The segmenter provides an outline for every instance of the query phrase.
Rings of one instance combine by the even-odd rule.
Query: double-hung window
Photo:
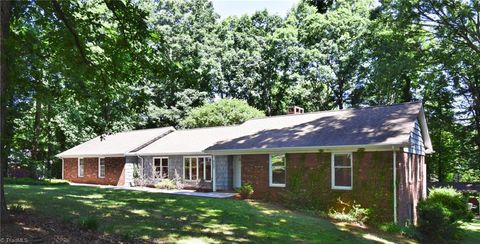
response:
[[[212,157],[208,156],[190,156],[188,157],[184,157],[184,170],[183,174],[185,180],[190,181],[200,180],[211,181],[212,179]]]
[[[83,158],[79,158],[78,161],[78,177],[84,177],[84,160]]]
[[[348,190],[352,189],[353,174],[352,173],[352,153],[332,153],[332,189]]]
[[[286,183],[286,161],[285,154],[270,154],[269,167],[269,186],[274,187],[285,187]]]
[[[162,157],[160,158],[155,158],[153,159],[154,163],[154,178],[160,178],[164,179],[169,178],[168,167],[169,162],[167,157]]]
[[[98,165],[98,177],[100,178],[104,178],[105,176],[105,158],[99,158]]]

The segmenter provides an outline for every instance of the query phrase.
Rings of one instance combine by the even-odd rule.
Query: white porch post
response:
[[[212,191],[215,192],[216,192],[216,160],[215,155],[213,155],[212,160]]]
[[[62,180],[64,180],[64,160],[62,157]]]

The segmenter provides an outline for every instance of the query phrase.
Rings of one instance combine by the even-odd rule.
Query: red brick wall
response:
[[[353,152],[353,183],[352,190],[333,190],[331,186],[331,153],[303,153],[287,154],[287,184],[286,188],[269,187],[269,175],[268,171],[269,155],[244,155],[241,157],[242,165],[242,183],[251,182],[254,186],[254,198],[282,199],[282,194],[287,191],[294,192],[305,195],[305,197],[313,207],[325,211],[332,209],[340,210],[346,207],[337,200],[350,203],[354,201],[364,207],[373,209],[376,220],[382,222],[393,221],[393,184],[392,161],[393,157],[392,152],[384,151],[386,152]]]
[[[252,183],[254,187],[254,191],[253,198],[261,199],[265,199],[278,198],[278,194],[286,189],[278,187],[269,187],[269,154],[259,154],[257,155],[241,155],[241,184],[248,182]]]
[[[101,184],[104,185],[114,185],[123,186],[125,182],[125,172],[124,168],[125,164],[125,157],[109,157],[105,158],[105,178],[98,178],[98,158],[84,158],[84,177],[78,177],[78,158],[64,158],[64,179],[72,182],[79,183]]]
[[[425,157],[421,155],[412,154],[412,173],[413,175],[412,180],[409,180],[408,153],[399,152],[397,155],[398,165],[397,171],[398,187],[397,201],[398,207],[398,220],[401,224],[408,222],[415,224],[417,223],[417,212],[416,208],[418,201],[426,197],[426,182],[425,161]],[[420,167],[417,168],[416,159],[420,159]],[[419,179],[417,176],[417,170],[420,170]]]

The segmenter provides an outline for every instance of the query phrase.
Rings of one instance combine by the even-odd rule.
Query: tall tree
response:
[[[8,37],[11,13],[11,1],[0,1],[0,222],[5,222],[7,217],[7,210],[4,191],[4,177],[6,174],[5,165],[7,164],[6,160],[5,151],[5,138],[7,109],[6,104],[7,103],[6,94],[7,85],[9,84],[8,79],[7,72],[7,68],[6,41]]]
[[[33,164],[35,170],[44,170],[50,168],[53,161],[54,150],[58,151],[96,135],[130,128],[134,125],[136,112],[145,106],[145,95],[137,89],[145,75],[146,51],[148,44],[145,40],[149,33],[145,22],[146,14],[133,2],[91,0],[62,2],[54,1],[35,1],[15,2],[12,6],[12,20],[9,24],[2,13],[2,82],[1,131],[2,145],[1,164],[3,170],[8,158],[13,160],[39,162],[37,167]],[[5,80],[7,69],[9,81],[16,84],[5,89]],[[7,103],[9,108],[16,117],[9,118],[5,116]],[[5,128],[6,122],[14,131],[8,134]],[[13,36],[5,41],[5,34],[9,33]],[[58,138],[59,143],[52,142],[52,138]],[[7,44],[9,53],[4,53]],[[5,198],[1,195],[2,205]],[[6,6],[2,0],[2,9]],[[5,146],[5,142],[12,144]]]
[[[364,36],[369,25],[369,17],[371,1],[367,0],[351,1],[343,0],[339,0],[334,2],[330,10],[323,14],[318,14],[307,16],[304,33],[306,33],[304,41],[306,45],[313,46],[317,48],[323,53],[327,55],[325,65],[329,66],[333,73],[332,80],[329,81],[329,85],[333,93],[333,100],[339,109],[344,108],[345,104],[350,102],[350,95],[355,87],[356,82],[358,78],[360,66],[360,61],[363,54],[362,44],[364,40]]]

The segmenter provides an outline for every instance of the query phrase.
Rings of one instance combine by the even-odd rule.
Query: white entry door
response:
[[[240,188],[241,186],[241,163],[240,156],[234,156],[233,159],[233,187],[236,188]]]

